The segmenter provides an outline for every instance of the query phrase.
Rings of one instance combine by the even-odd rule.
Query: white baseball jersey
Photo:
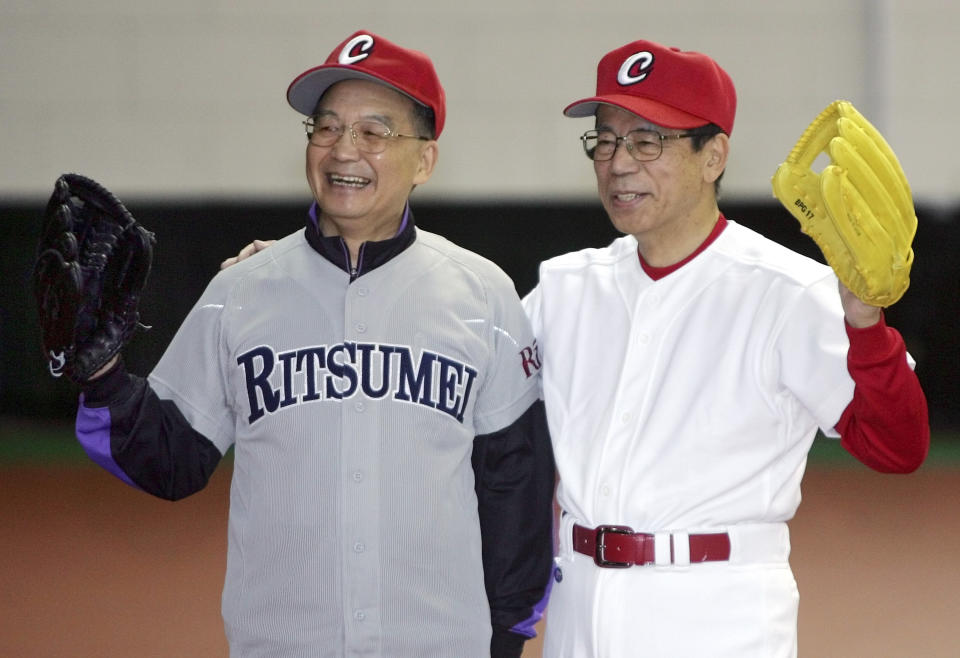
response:
[[[538,287],[524,300],[542,354],[542,387],[560,480],[558,499],[564,513],[558,562],[563,579],[554,585],[547,614],[546,656],[626,656],[640,650],[650,656],[781,656],[796,652],[797,590],[788,564],[789,542],[785,524],[798,507],[807,453],[818,427],[829,433],[852,397],[854,385],[845,365],[848,343],[835,278],[830,268],[795,253],[731,221],[717,239],[691,261],[662,279],[654,281],[641,269],[633,236],[620,237],[607,248],[578,251],[542,263]],[[730,563],[603,569],[570,548],[570,526],[575,522],[588,527],[617,523],[647,533],[731,532],[732,554]]]
[[[534,341],[511,281],[492,263],[420,229],[413,245],[350,284],[348,274],[314,252],[301,231],[278,241],[272,248],[218,274],[186,319],[148,381],[161,399],[172,399],[192,426],[224,452],[235,447],[223,613],[232,655],[259,656],[265,647],[282,656],[490,656],[490,612],[485,592],[471,450],[474,437],[507,427],[538,399],[536,373],[524,372],[520,352]]]

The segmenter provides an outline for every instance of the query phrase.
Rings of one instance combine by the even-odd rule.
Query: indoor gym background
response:
[[[593,196],[593,174],[576,141],[585,123],[560,116],[562,105],[591,91],[597,59],[614,46],[641,37],[710,53],[730,71],[738,87],[740,105],[721,206],[728,216],[814,256],[816,251],[769,195],[769,177],[807,123],[833,98],[848,97],[881,129],[895,148],[913,187],[920,219],[912,287],[888,317],[905,336],[930,402],[935,435],[932,457],[917,474],[904,477],[873,474],[827,441],[818,441],[803,485],[804,501],[792,525],[795,569],[801,591],[800,648],[802,656],[960,656],[960,570],[952,563],[960,551],[958,333],[960,294],[957,139],[951,122],[960,97],[956,68],[960,8],[945,1],[710,2],[706,0],[669,3],[559,0],[519,3],[497,0],[467,7],[441,0],[401,3],[356,2],[336,9],[298,1],[210,3],[89,0],[65,6],[52,0],[4,0],[0,10],[0,423],[0,656],[226,656],[218,604],[225,560],[228,460],[205,491],[173,505],[134,491],[87,463],[72,437],[73,390],[47,377],[40,358],[29,287],[29,270],[43,206],[55,176],[70,170],[89,175],[116,192],[161,241],[143,310],[152,331],[137,337],[127,356],[134,371],[146,373],[221,260],[254,237],[280,236],[299,227],[308,199],[302,173],[303,139],[299,119],[282,97],[291,76],[322,59],[341,38],[361,26],[431,53],[447,90],[450,116],[436,176],[413,197],[419,223],[499,262],[525,293],[534,283],[538,260],[572,248],[608,242],[613,235]]]

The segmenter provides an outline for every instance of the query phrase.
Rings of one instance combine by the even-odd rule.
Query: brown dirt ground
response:
[[[228,655],[218,610],[224,568],[229,467],[221,467],[205,491],[179,503],[167,503],[133,490],[92,466],[0,466],[0,656],[15,658],[113,656],[214,658]],[[793,524],[793,562],[801,593],[799,655],[808,657],[933,658],[960,655],[960,469],[925,467],[912,476],[884,476],[859,468],[826,467],[810,468],[804,483],[804,501]],[[528,643],[525,658],[540,656],[539,640]]]

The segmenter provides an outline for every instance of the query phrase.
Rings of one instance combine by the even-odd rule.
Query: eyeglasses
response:
[[[355,122],[347,128],[331,117],[310,117],[303,122],[310,144],[321,147],[329,147],[338,142],[345,130],[349,131],[353,143],[359,151],[372,154],[383,152],[391,139],[408,138],[429,141],[429,137],[399,134],[381,122],[373,120],[363,120]]]
[[[639,161],[652,161],[658,159],[662,153],[664,140],[700,136],[701,133],[693,132],[670,135],[664,135],[655,131],[643,130],[634,130],[623,136],[617,136],[614,132],[607,130],[591,130],[584,133],[580,138],[587,157],[595,161],[606,161],[612,159],[621,140],[633,158]]]

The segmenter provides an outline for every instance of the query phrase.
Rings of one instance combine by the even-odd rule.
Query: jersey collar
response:
[[[639,251],[637,253],[641,267],[650,278],[655,281],[663,278],[687,264],[706,249],[711,244],[717,239],[727,225],[727,221],[721,212],[717,221],[711,232],[700,246],[692,253],[682,260],[674,264],[663,267],[657,267],[647,264]]]
[[[317,215],[319,209],[315,200],[308,211],[308,220],[305,231],[307,241],[315,251],[332,263],[349,274],[351,281],[384,264],[403,251],[413,243],[416,233],[414,217],[408,201],[405,206],[402,221],[397,233],[391,238],[385,240],[366,242],[361,245],[358,254],[358,262],[351,267],[349,251],[345,242],[340,236],[325,237],[320,233]]]

